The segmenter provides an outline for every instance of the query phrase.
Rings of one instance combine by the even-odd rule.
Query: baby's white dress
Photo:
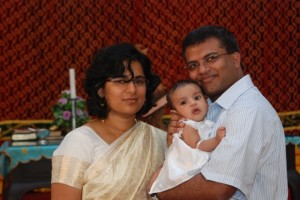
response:
[[[182,130],[178,133],[173,134],[173,141],[166,153],[166,157],[162,168],[159,175],[153,184],[150,190],[150,194],[154,193],[158,193],[172,188],[190,179],[195,175],[199,173],[203,165],[208,161],[211,152],[205,152],[198,149],[194,149],[189,146],[181,139]],[[200,137],[200,142],[208,139],[214,136],[211,135],[214,122],[206,120],[200,122],[196,122],[191,120],[182,120],[185,124],[197,129]]]

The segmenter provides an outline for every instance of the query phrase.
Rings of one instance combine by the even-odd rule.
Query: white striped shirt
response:
[[[210,103],[210,108],[206,119],[216,122],[216,128],[223,126],[226,128],[226,136],[213,152],[210,160],[203,168],[201,172],[206,179],[230,185],[238,189],[232,199],[267,200],[286,200],[288,193],[285,145],[284,133],[282,125],[276,111],[260,92],[253,84],[249,75],[246,75],[232,86],[224,93],[214,103]]]

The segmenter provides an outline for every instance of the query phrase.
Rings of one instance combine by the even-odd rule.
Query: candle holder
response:
[[[73,131],[77,126],[76,125],[76,104],[77,98],[72,98],[70,99],[71,103],[71,118],[72,122],[71,125],[72,125],[71,127]]]

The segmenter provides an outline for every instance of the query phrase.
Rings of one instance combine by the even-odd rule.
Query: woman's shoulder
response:
[[[146,126],[149,126],[151,131],[151,133],[153,140],[152,140],[154,144],[154,146],[155,146],[159,149],[160,149],[161,152],[164,152],[166,150],[167,146],[167,133],[163,130],[146,123]]]
[[[90,161],[93,154],[94,150],[97,146],[102,145],[102,143],[98,136],[90,127],[86,126],[82,126],[80,127],[75,129],[70,132],[65,136],[63,140],[59,146],[55,151],[53,155],[54,156],[60,155],[64,155],[74,157],[83,160]]]
[[[81,138],[89,138],[95,136],[95,134],[94,130],[89,127],[89,126],[88,126],[85,125],[81,126],[73,130],[66,134],[65,139],[68,138],[68,139]]]
[[[142,122],[146,125],[144,126],[148,126],[151,130],[152,134],[157,137],[163,138],[163,140],[167,140],[166,139],[167,134],[166,131],[163,130],[147,123],[146,122]]]

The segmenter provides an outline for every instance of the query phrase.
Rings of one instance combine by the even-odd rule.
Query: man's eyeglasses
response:
[[[107,82],[111,82],[117,85],[124,86],[128,85],[131,81],[133,82],[135,86],[146,86],[148,84],[148,80],[144,77],[137,77],[133,78],[125,77],[119,77],[115,78],[111,78],[107,79]]]
[[[208,56],[202,60],[202,65],[206,68],[210,68],[213,63],[217,61],[220,57],[224,55],[228,55],[232,53],[224,53],[222,54],[213,54]],[[187,63],[187,65],[183,68],[185,68],[189,71],[193,71],[199,67],[200,67],[201,63],[201,60],[200,62],[198,61],[194,61]]]

